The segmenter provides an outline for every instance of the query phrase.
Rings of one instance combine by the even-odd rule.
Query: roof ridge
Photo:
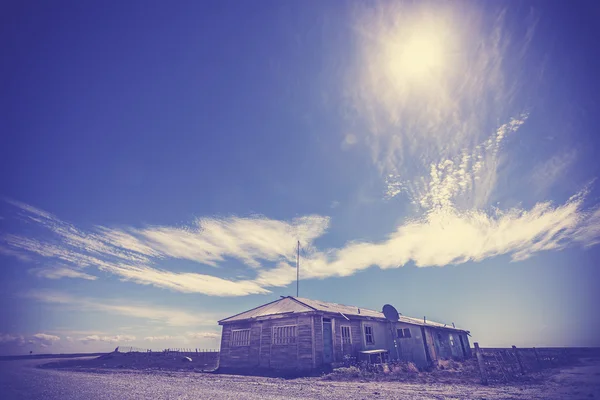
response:
[[[236,314],[232,316],[227,317],[217,321],[217,323],[219,323],[238,316],[257,309],[283,300],[284,297],[277,299],[272,301],[255,307],[250,309]]]
[[[283,298],[289,298],[298,303],[310,308],[315,311],[319,311],[317,309],[297,299],[299,298],[292,296],[287,296]],[[306,300],[310,300],[312,299],[308,299]]]
[[[382,311],[379,311],[364,307],[357,306],[344,304],[321,300],[316,299],[304,298],[289,296],[287,296],[293,298],[298,301],[301,301],[297,299],[304,299],[313,301],[337,305],[340,306],[349,307],[353,307],[359,309],[370,311],[378,313],[382,313]],[[310,307],[310,306],[304,303],[301,303],[306,305]]]

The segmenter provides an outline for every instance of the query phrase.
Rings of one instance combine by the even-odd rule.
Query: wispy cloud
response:
[[[581,218],[586,222],[579,225],[576,229],[573,235],[574,239],[575,240],[581,243],[585,246],[588,247],[600,244],[600,208],[597,208],[595,211],[586,213],[581,215]]]
[[[144,341],[155,342],[162,342],[166,341],[182,343],[190,343],[191,341],[195,342],[202,339],[214,340],[220,339],[220,334],[216,332],[204,331],[199,332],[188,332],[184,334],[176,335],[164,335],[148,336],[144,338]]]
[[[218,296],[237,296],[251,294],[269,293],[263,285],[251,280],[231,280],[212,275],[189,272],[180,273],[158,268],[154,265],[166,258],[186,259],[206,265],[216,266],[227,258],[236,258],[254,269],[261,269],[268,263],[294,262],[296,239],[308,244],[325,232],[329,224],[329,218],[315,215],[296,218],[290,221],[277,221],[262,216],[217,218],[202,218],[185,227],[150,227],[142,229],[113,229],[99,226],[92,232],[83,231],[47,212],[13,200],[9,202],[17,207],[22,218],[50,231],[54,236],[47,241],[19,235],[7,234],[1,237],[9,252],[24,252],[62,263],[61,267],[45,267],[32,270],[37,276],[55,279],[66,277],[93,280],[96,276],[82,272],[82,268],[94,267],[132,282],[164,288],[186,293],[201,293]]]
[[[121,343],[136,341],[136,337],[131,335],[120,335],[108,336],[90,335],[79,339],[77,339],[85,344],[96,342]]]
[[[507,77],[503,68],[506,57],[515,60],[525,56],[525,51],[533,35],[535,23],[531,23],[527,36],[515,37],[505,29],[506,11],[500,9],[493,18],[485,18],[479,7],[463,7],[449,4],[433,7],[423,4],[415,5],[381,2],[372,7],[361,7],[356,14],[355,26],[357,47],[356,69],[350,69],[346,90],[353,123],[364,128],[365,140],[372,152],[374,162],[384,171],[412,176],[421,167],[426,168],[437,159],[451,159],[481,140],[490,127],[490,121],[502,119],[519,110],[512,109],[518,76]],[[426,76],[415,76],[405,69],[411,62],[403,58],[415,56],[403,48],[416,36],[428,38],[439,45],[441,62],[439,68],[429,71]]]
[[[24,342],[24,338],[22,335],[4,334],[0,334],[0,343],[19,343]]]
[[[16,346],[36,346],[44,348],[52,345],[56,342],[60,341],[60,337],[54,335],[43,333],[38,333],[30,335],[14,334],[8,334],[0,334],[0,344]]]
[[[194,339],[218,339],[222,336],[219,333],[215,332],[191,332],[186,334],[188,337]]]
[[[569,150],[558,154],[543,162],[536,166],[530,178],[531,182],[536,189],[538,194],[546,193],[558,180],[564,177],[564,175],[570,166],[576,161],[577,155],[577,150]]]
[[[121,277],[126,280],[132,281],[140,284],[151,285],[162,288],[166,288],[185,293],[200,293],[217,296],[237,296],[251,294],[261,294],[268,293],[268,290],[262,287],[255,282],[247,280],[240,280],[236,281],[225,279],[210,275],[194,273],[177,273],[158,269],[142,265],[138,266],[128,265],[114,265],[106,270]]]
[[[82,330],[74,329],[76,330],[70,329],[55,329],[48,331],[55,334],[72,336],[83,335],[87,336],[88,335],[107,335],[107,332],[96,330]]]
[[[43,342],[48,342],[50,343],[61,340],[60,339],[60,337],[53,335],[41,333],[38,333],[31,336],[34,338]]]
[[[333,253],[328,257],[319,256],[302,264],[306,275],[323,276],[329,275],[328,271],[336,271],[336,275],[349,275],[374,265],[384,269],[400,267],[412,261],[419,267],[440,266],[474,261],[509,253],[514,261],[525,259],[540,251],[557,250],[581,240],[589,242],[591,237],[597,237],[598,227],[593,231],[587,230],[586,214],[580,210],[583,197],[579,194],[562,206],[553,206],[549,203],[540,203],[528,211],[517,209],[506,211],[496,210],[492,215],[479,211],[461,212],[455,209],[444,209],[427,214],[424,218],[403,224],[387,240],[380,243],[353,243]]]
[[[49,279],[59,279],[64,277],[69,278],[77,278],[89,280],[96,280],[97,277],[74,269],[65,267],[58,266],[56,267],[38,268],[30,269],[29,272],[39,277]]]
[[[146,341],[151,341],[149,342],[160,341],[164,341],[177,340],[182,338],[179,336],[163,335],[161,336],[148,336],[143,339]]]
[[[290,222],[273,220],[260,216],[247,218],[233,217],[217,219],[213,218],[198,219],[193,225],[184,228],[162,227],[149,228],[137,231],[153,249],[157,249],[160,253],[173,258],[186,259],[213,266],[223,261],[225,257],[237,258],[249,265],[257,268],[261,266],[261,260],[274,262],[283,259],[290,261],[294,260],[294,247],[289,245],[296,239],[309,243],[324,233],[328,226],[329,218],[318,216],[308,216],[295,219]]]
[[[31,291],[22,295],[25,297],[34,299],[45,303],[54,304],[60,304],[66,307],[78,310],[103,312],[160,322],[173,326],[195,326],[210,325],[218,318],[210,314],[192,313],[173,308],[157,306],[145,303],[134,303],[120,299],[114,299],[110,301],[89,298],[75,297],[62,292],[50,291]]]
[[[528,51],[536,32],[537,16],[533,10],[522,21],[522,34],[508,27],[507,9],[501,5],[485,9],[473,4],[468,5],[453,3],[442,4],[377,2],[370,6],[358,6],[355,15],[356,52],[355,67],[349,68],[344,87],[347,108],[353,111],[345,116],[348,124],[361,139],[356,141],[370,153],[386,184],[385,198],[390,199],[403,193],[425,210],[451,202],[460,208],[480,208],[489,206],[488,201],[495,188],[500,166],[499,149],[504,137],[519,128],[527,118],[531,103],[528,94],[540,83],[529,76],[526,81],[519,70],[507,66],[536,61]],[[422,57],[439,60],[432,66],[415,64]]]
[[[402,181],[400,177],[389,174],[386,180],[388,188],[386,195],[390,198],[405,190],[413,201],[424,210],[442,209],[457,206],[462,209],[479,208],[485,207],[491,194],[494,189],[498,170],[500,147],[502,142],[508,134],[516,132],[527,119],[528,115],[524,114],[500,126],[493,135],[472,150],[464,149],[461,154],[452,159],[445,159],[429,165],[429,174],[418,179]]]
[[[25,262],[30,262],[31,260],[32,259],[22,252],[9,248],[2,246],[0,246],[0,254],[2,255],[14,257],[20,261]]]
[[[561,205],[540,201],[532,209],[487,210],[455,207],[456,200],[475,177],[475,172],[484,165],[477,157],[472,161],[448,162],[432,166],[432,182],[421,193],[417,186],[412,190],[426,212],[422,216],[405,220],[382,242],[350,242],[339,249],[320,249],[304,243],[305,251],[301,274],[303,279],[347,276],[370,267],[395,268],[413,262],[418,266],[439,266],[475,261],[504,254],[510,255],[513,260],[522,260],[540,251],[557,250],[573,244],[591,245],[597,243],[600,236],[600,213],[597,208],[589,210],[583,208],[585,190]],[[324,233],[329,221],[323,217],[309,216],[290,223],[259,218],[255,225],[257,230],[251,235],[253,220],[234,218],[226,220],[203,219],[202,230],[187,232],[180,228],[147,229],[145,235],[130,234],[120,246],[131,251],[133,238],[138,249],[144,249],[144,255],[159,254],[163,257],[190,256],[214,264],[220,258],[210,253],[210,249],[221,255],[234,254],[256,275],[252,278],[226,279],[215,275],[172,272],[142,263],[135,264],[112,257],[113,252],[91,255],[83,248],[77,248],[60,242],[50,243],[6,234],[4,240],[10,246],[47,258],[56,259],[73,266],[64,271],[41,270],[37,273],[69,276],[80,272],[78,261],[133,282],[166,288],[185,293],[201,293],[217,296],[239,296],[254,293],[267,293],[270,287],[286,286],[295,280],[294,243],[296,237],[315,239]],[[198,325],[218,318],[122,301],[107,302],[95,299],[73,298],[63,293],[51,292],[36,292],[28,295],[45,302],[166,322],[171,325]],[[516,120],[498,130],[495,136],[483,144],[480,151],[495,152],[502,136],[519,125],[521,121]],[[254,235],[254,240],[246,239],[240,243],[231,243],[237,236]],[[189,238],[180,242],[182,235]],[[198,252],[197,246],[206,246]],[[122,236],[112,236],[113,241]],[[155,249],[158,240],[161,244]]]

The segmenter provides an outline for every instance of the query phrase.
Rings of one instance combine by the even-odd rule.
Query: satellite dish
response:
[[[387,320],[394,322],[397,322],[399,319],[399,314],[397,310],[393,306],[389,304],[385,304],[383,307],[382,311]]]

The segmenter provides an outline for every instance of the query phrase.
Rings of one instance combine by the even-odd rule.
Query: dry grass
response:
[[[412,362],[396,362],[384,364],[378,367],[366,365],[335,368],[332,372],[323,376],[324,380],[349,381],[357,380],[365,382],[370,381],[396,381],[422,383],[466,383],[470,384],[479,382],[479,372],[477,363],[474,359],[465,361],[443,360],[439,360],[426,370],[421,370]]]

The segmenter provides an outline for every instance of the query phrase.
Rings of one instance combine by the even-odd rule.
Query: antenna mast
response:
[[[297,292],[296,297],[300,296],[299,295],[299,257],[300,243],[298,240],[297,245]]]

